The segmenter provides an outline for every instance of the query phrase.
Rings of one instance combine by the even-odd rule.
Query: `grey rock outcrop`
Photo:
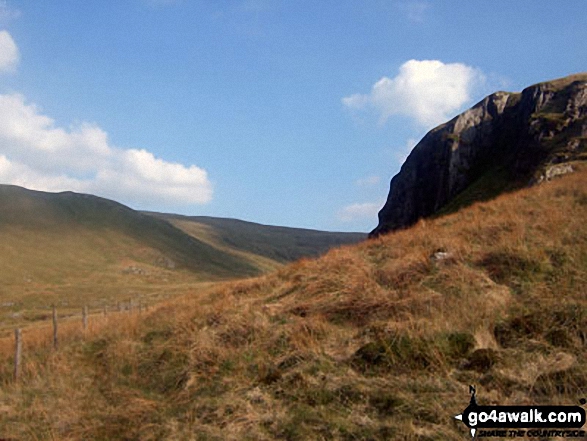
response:
[[[488,199],[504,192],[542,181],[573,170],[570,162],[587,159],[587,72],[528,87],[520,93],[497,92],[485,98],[473,107],[444,124],[430,131],[414,148],[396,176],[391,181],[390,190],[386,203],[379,213],[379,225],[371,232],[370,237],[410,226],[420,219],[444,212],[448,212],[478,200]]]

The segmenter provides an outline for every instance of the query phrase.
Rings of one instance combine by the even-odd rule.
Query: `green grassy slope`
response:
[[[262,271],[250,261],[195,239],[165,221],[144,215],[116,202],[93,196],[68,192],[55,194],[27,190],[19,187],[0,185],[0,306],[0,329],[47,319],[49,305],[56,303],[62,315],[79,314],[80,307],[87,305],[92,310],[108,307],[115,310],[118,302],[131,300],[151,303],[186,290],[196,284],[257,275]]]
[[[167,214],[149,213],[157,217],[165,219],[190,233],[201,240],[208,238],[220,245],[251,254],[264,257],[280,263],[291,262],[303,257],[313,257],[323,254],[330,249],[342,245],[357,243],[366,239],[367,235],[362,233],[349,233],[329,232],[306,229],[284,227],[264,225],[235,219],[200,216],[184,216]]]
[[[138,212],[113,201],[90,195],[67,192],[57,194],[27,190],[16,186],[0,185],[0,314],[0,329],[47,318],[49,305],[56,303],[64,314],[79,313],[79,308],[86,305],[95,310],[105,306],[116,308],[118,302],[141,298],[150,303],[186,290],[196,284],[251,276],[277,269],[286,260],[323,251],[325,244],[337,245],[338,234],[311,232],[317,238],[313,245],[303,236],[298,245],[295,229],[256,226],[253,232],[239,226],[255,225],[243,222],[219,220],[219,227],[177,218],[168,220]],[[272,231],[286,231],[284,240]]]
[[[90,195],[67,192],[57,194],[33,191],[13,186],[0,186],[0,225],[4,231],[8,227],[17,227],[37,232],[67,233],[74,231],[92,231],[100,235],[109,230],[127,236],[147,247],[161,252],[160,259],[152,263],[167,267],[183,267],[204,275],[222,277],[251,275],[257,273],[255,268],[231,255],[218,250],[188,235],[166,222],[143,214],[116,202]]]

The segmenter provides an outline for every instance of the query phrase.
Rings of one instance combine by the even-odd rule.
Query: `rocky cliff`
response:
[[[475,201],[491,198],[502,192],[547,180],[556,175],[572,171],[574,161],[587,160],[587,72],[528,87],[520,93],[496,92],[448,122],[430,131],[415,147],[397,174],[391,181],[390,190],[386,203],[379,213],[379,225],[371,232],[370,237],[412,225],[419,219],[439,213],[451,211]]]

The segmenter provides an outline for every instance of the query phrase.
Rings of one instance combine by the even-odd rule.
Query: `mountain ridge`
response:
[[[231,252],[215,257],[211,245],[204,235],[191,234],[173,223],[179,221],[196,223],[212,227],[225,247],[253,253],[257,251],[263,256],[284,263],[304,257],[314,257],[334,246],[357,242],[365,238],[367,234],[335,232],[267,225],[237,219],[206,216],[190,216],[134,210],[118,202],[98,196],[68,191],[53,193],[27,189],[19,186],[0,184],[0,227],[16,226],[26,228],[69,230],[82,227],[119,229],[133,237],[141,240],[176,259],[178,264],[192,269],[203,262],[193,253],[199,253],[211,263],[223,269],[229,266],[238,268]],[[244,268],[242,275],[254,275],[259,273],[255,268]],[[270,241],[278,241],[274,249],[269,245]],[[254,242],[252,246],[247,246],[251,238]]]
[[[334,232],[311,229],[269,225],[232,218],[228,218],[204,216],[188,216],[175,214],[144,212],[150,215],[166,220],[189,234],[190,230],[186,223],[193,223],[209,226],[219,234],[218,240],[221,244],[242,251],[257,254],[281,263],[287,263],[305,257],[315,257],[324,253],[334,246],[356,243],[367,238],[367,234],[350,232]],[[203,235],[193,234],[197,238],[204,240]],[[268,248],[267,244],[276,244]]]
[[[244,263],[236,261],[232,255],[219,253],[208,245],[190,236],[168,223],[141,213],[115,201],[93,195],[70,192],[53,193],[31,190],[16,186],[0,185],[0,223],[3,227],[12,226],[37,230],[50,229],[61,231],[81,228],[98,230],[103,229],[117,230],[161,252],[163,257],[161,261],[164,266],[182,266],[192,270],[197,270],[205,264],[211,273],[223,276],[234,274],[245,276],[256,274],[255,268]]]

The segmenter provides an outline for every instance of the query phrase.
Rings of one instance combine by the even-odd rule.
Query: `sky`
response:
[[[77,191],[113,199],[136,209],[235,218],[266,224],[336,231],[369,231],[377,225],[377,213],[386,199],[390,182],[411,150],[427,131],[451,118],[496,90],[519,91],[532,84],[587,70],[587,3],[583,0],[441,0],[86,0],[0,0],[0,182],[45,191]]]

